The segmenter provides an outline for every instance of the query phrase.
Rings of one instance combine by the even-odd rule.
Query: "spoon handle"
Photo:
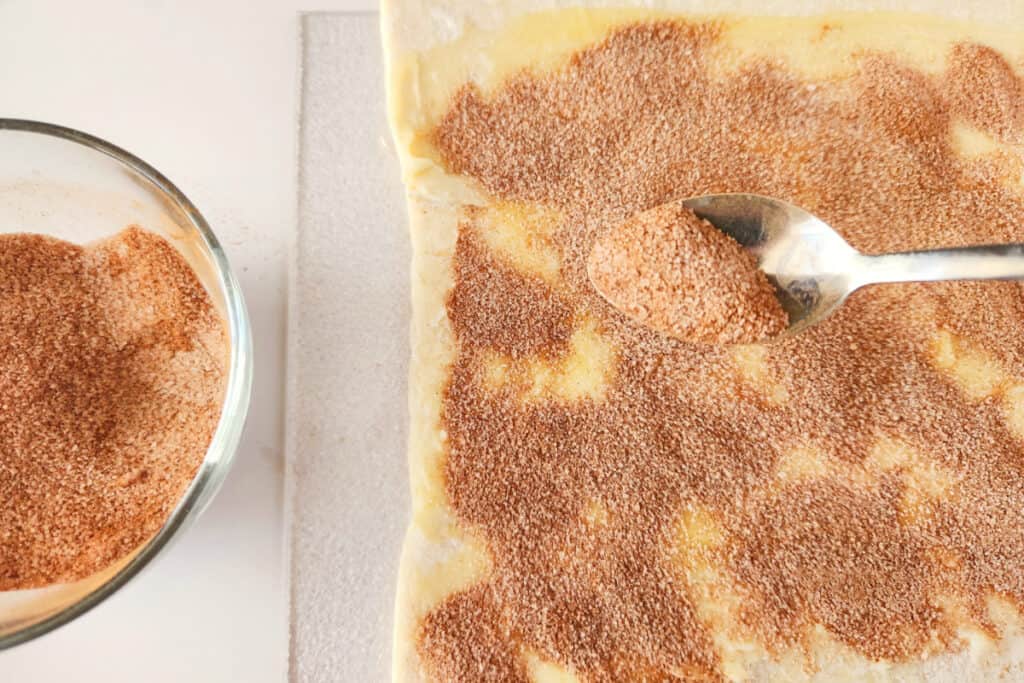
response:
[[[1024,280],[1024,244],[1000,244],[906,252],[873,256],[863,255],[857,269],[862,276],[861,285],[887,283],[956,280]]]

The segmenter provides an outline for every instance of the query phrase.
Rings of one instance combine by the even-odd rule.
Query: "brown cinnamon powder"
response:
[[[608,231],[597,240],[588,260],[588,272],[599,292],[628,316],[654,329],[685,341],[713,344],[747,344],[775,337],[787,328],[788,319],[764,273],[760,271],[754,258],[733,239],[676,201],[640,213]]]
[[[457,94],[433,138],[448,170],[472,176],[496,198],[542,204],[563,215],[553,238],[563,256],[558,286],[498,268],[484,288],[474,274],[487,257],[476,234],[486,228],[468,211],[460,230],[448,311],[458,348],[443,404],[443,427],[449,435],[445,472],[448,500],[459,519],[487,540],[494,570],[483,583],[438,605],[421,625],[419,653],[429,673],[439,681],[524,680],[521,659],[527,651],[569,667],[585,681],[721,679],[723,675],[708,625],[697,618],[695,588],[677,560],[696,557],[715,566],[741,604],[740,628],[773,652],[806,643],[815,624],[869,659],[907,660],[962,646],[939,596],[960,599],[976,623],[998,635],[984,612],[990,594],[1024,606],[1024,440],[1007,425],[1005,383],[974,397],[935,362],[939,330],[974,343],[1010,377],[1024,378],[1024,293],[1018,283],[955,283],[888,286],[860,291],[833,317],[811,331],[763,350],[767,379],[779,390],[771,397],[744,375],[727,349],[681,343],[628,323],[591,289],[585,263],[597,236],[634,213],[682,196],[731,191],[776,196],[807,207],[832,225],[858,250],[873,252],[1024,240],[1024,198],[1019,187],[1020,159],[1005,154],[965,160],[954,150],[952,128],[962,119],[1003,140],[1020,139],[1023,80],[1000,55],[982,46],[958,45],[944,74],[928,75],[887,54],[861,54],[853,77],[818,82],[795,76],[781,64],[754,60],[723,76],[706,66],[720,33],[717,25],[664,21],[623,27],[549,76],[523,72],[486,97],[469,84]],[[515,388],[483,381],[487,352],[567,356],[566,320],[592,319],[616,350],[609,386],[600,399],[522,401]],[[914,488],[911,464],[895,463],[881,475],[871,456],[880,440],[895,441],[927,467],[948,473],[943,495],[929,497]],[[721,541],[707,548],[679,546],[679,519],[698,512],[717,528]],[[797,448],[816,452],[831,465],[808,480],[780,480],[786,456]],[[488,315],[530,324],[513,333],[496,330]],[[914,516],[905,516],[908,494],[917,494]]]
[[[198,470],[218,421],[225,387],[227,356],[226,330],[209,297],[184,259],[162,238],[134,226],[116,236],[87,247],[32,234],[0,234],[0,501],[0,590],[24,589],[79,579],[109,565],[143,543],[161,526]]]

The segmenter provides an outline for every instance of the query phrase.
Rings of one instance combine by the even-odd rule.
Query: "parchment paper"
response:
[[[400,546],[409,515],[406,455],[409,294],[409,242],[403,192],[386,125],[383,66],[377,15],[310,14],[302,18],[302,104],[300,138],[299,226],[291,265],[288,376],[288,500],[291,506],[292,616],[290,678],[294,681],[370,683],[389,680],[394,596]]]

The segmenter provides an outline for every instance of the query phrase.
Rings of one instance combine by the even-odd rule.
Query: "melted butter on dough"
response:
[[[476,585],[490,573],[491,563],[485,544],[459,527],[458,523],[439,508],[435,507],[421,517],[416,529],[433,548],[439,549],[429,562],[425,562],[416,568],[413,579],[415,587],[414,592],[425,613],[448,596]]]
[[[963,121],[959,121],[954,124],[952,132],[953,138],[953,145],[958,154],[965,158],[971,158],[983,156],[1000,150],[1001,146],[991,135],[984,131]]]
[[[581,683],[580,679],[569,670],[555,663],[544,659],[534,652],[528,652],[526,656],[528,673],[532,683]]]
[[[954,472],[934,461],[923,457],[918,450],[908,444],[892,438],[882,437],[871,451],[865,464],[867,469],[876,473],[876,477],[894,471],[900,471],[905,488],[900,503],[900,513],[902,522],[909,525],[922,522],[931,513],[930,502],[951,500],[952,491],[960,479]]]
[[[1011,28],[954,23],[935,16],[896,13],[876,14],[849,13],[802,19],[787,17],[744,17],[727,20],[728,28],[723,37],[724,44],[735,56],[736,61],[726,60],[720,63],[727,68],[752,55],[773,57],[782,60],[788,68],[805,77],[816,79],[835,80],[853,75],[857,65],[849,60],[849,55],[868,50],[898,55],[929,74],[939,74],[946,68],[948,44],[966,41],[980,41],[990,45],[1014,61],[1024,55],[1018,32]]]
[[[841,461],[817,445],[810,443],[786,450],[776,466],[776,477],[782,485],[830,480],[841,480],[860,487],[874,486],[886,475],[896,472],[900,475],[905,487],[900,505],[902,519],[905,524],[917,523],[930,511],[929,502],[948,500],[960,478],[952,471],[929,459],[925,458],[912,446],[899,440],[883,436],[878,439],[862,464],[853,464]]]
[[[1007,389],[1004,396],[1004,408],[1006,412],[1007,424],[1013,434],[1020,439],[1024,440],[1024,384],[1015,384]]]
[[[765,361],[767,351],[767,347],[763,345],[746,345],[733,348],[733,357],[737,368],[743,380],[758,391],[765,398],[771,403],[778,405],[784,405],[788,397],[787,388],[774,379]]]
[[[964,339],[959,339],[947,331],[941,331],[937,337],[934,346],[934,359],[937,366],[948,374],[970,400],[979,401],[995,395],[1007,389],[1012,380],[995,357]]]
[[[789,483],[806,482],[836,476],[837,471],[841,471],[841,466],[826,452],[812,444],[805,444],[785,451],[776,466],[776,476],[782,483]]]
[[[607,507],[598,500],[591,500],[587,506],[584,513],[584,523],[590,528],[595,529],[608,526],[610,519],[610,513]]]
[[[532,361],[529,365],[533,381],[528,397],[538,399],[550,394],[564,401],[574,401],[586,398],[597,400],[603,399],[614,367],[614,354],[612,346],[598,331],[594,323],[588,320],[576,328],[569,341],[569,354],[560,362]]]
[[[477,223],[482,237],[487,246],[525,274],[538,276],[551,284],[557,283],[561,261],[559,251],[551,239],[552,232],[558,225],[560,218],[557,212],[524,204],[502,202],[486,207],[478,217]]]
[[[739,612],[741,599],[730,587],[729,581],[713,557],[726,541],[727,532],[716,519],[711,509],[697,505],[691,505],[680,514],[674,536],[676,541],[669,549],[670,560],[678,567],[686,585],[694,587],[692,595],[699,618],[711,628],[714,645],[721,659],[721,670],[728,679],[744,679],[748,667],[757,661],[759,648],[751,639],[743,637],[738,631],[735,617]]]
[[[535,356],[516,359],[490,351],[485,352],[482,359],[484,385],[493,391],[509,386],[514,387],[523,401],[532,402],[554,399],[560,401],[571,402],[585,399],[599,401],[603,399],[611,378],[614,353],[612,346],[598,331],[593,321],[583,320],[573,331],[568,341],[568,352],[562,357]]]

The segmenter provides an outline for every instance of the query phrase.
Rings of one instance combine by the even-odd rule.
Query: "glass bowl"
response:
[[[39,636],[83,614],[123,586],[167,546],[171,540],[206,507],[226,477],[239,441],[249,403],[252,371],[252,338],[242,294],[219,242],[198,210],[167,178],[139,158],[107,142],[79,131],[44,123],[0,118],[0,231],[42,233],[81,244],[111,235],[134,223],[165,236],[190,263],[228,324],[230,343],[229,377],[218,426],[194,479],[163,526],[148,541],[112,566],[79,581],[36,589],[0,592],[0,651]]]

